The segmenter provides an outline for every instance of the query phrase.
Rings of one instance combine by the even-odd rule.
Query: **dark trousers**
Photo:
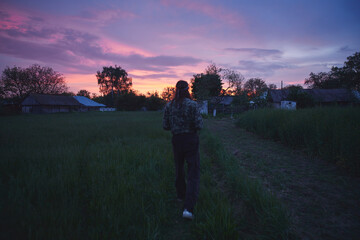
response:
[[[181,199],[185,199],[184,208],[192,212],[196,203],[198,196],[199,191],[200,173],[200,166],[199,143],[199,136],[195,133],[187,133],[185,134],[173,135],[172,140],[173,149],[175,164],[176,177],[175,184],[177,193],[177,197]],[[187,166],[187,184],[185,181],[184,163],[186,160]]]

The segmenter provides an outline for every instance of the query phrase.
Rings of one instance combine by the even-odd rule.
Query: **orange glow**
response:
[[[127,72],[132,79],[132,89],[137,91],[140,93],[145,94],[148,92],[157,92],[161,93],[165,87],[174,87],[178,80],[186,80],[189,84],[193,74],[195,74],[203,72],[207,65],[207,63],[203,63],[195,66],[189,66],[171,67],[166,69],[166,71],[160,72],[153,71],[147,70],[132,70]],[[97,84],[96,73],[92,74],[65,74],[65,79],[70,89],[69,90],[75,93],[82,89],[84,89],[93,93],[99,94],[99,87]],[[171,75],[168,77],[161,77],[162,73],[164,75]],[[155,76],[159,74],[159,77]],[[175,77],[170,77],[172,75]]]
[[[99,93],[99,88],[97,84],[97,80],[95,76],[95,74],[67,74],[69,75],[65,75],[65,80],[67,84],[69,87],[69,91],[71,91],[75,93],[76,94],[79,90],[84,89],[92,93],[100,94]]]

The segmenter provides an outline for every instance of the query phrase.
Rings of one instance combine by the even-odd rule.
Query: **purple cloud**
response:
[[[296,68],[296,67],[297,66],[286,63],[280,62],[265,62],[259,61],[243,60],[239,60],[239,65],[235,67],[236,69],[245,71],[252,74],[259,74],[263,76],[269,76],[273,75],[276,70]]]
[[[282,55],[283,53],[282,51],[275,49],[269,49],[251,48],[226,48],[223,50],[234,52],[239,52],[251,54],[252,56],[261,57],[274,56],[278,57]]]

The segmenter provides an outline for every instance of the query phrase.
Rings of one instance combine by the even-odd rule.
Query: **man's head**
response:
[[[191,99],[189,91],[189,86],[187,82],[183,80],[179,80],[176,85],[176,92],[174,98],[175,101],[178,105],[179,103],[181,104],[184,98],[188,98]]]
[[[183,80],[179,80],[176,85],[176,89],[187,90],[188,90],[189,86],[188,88],[188,84],[187,82]]]

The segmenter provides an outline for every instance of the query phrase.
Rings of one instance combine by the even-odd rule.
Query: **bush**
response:
[[[116,106],[117,110],[124,111],[134,111],[139,110],[144,106],[146,101],[146,97],[143,95],[137,95],[133,92],[129,92],[118,96],[116,100]]]

